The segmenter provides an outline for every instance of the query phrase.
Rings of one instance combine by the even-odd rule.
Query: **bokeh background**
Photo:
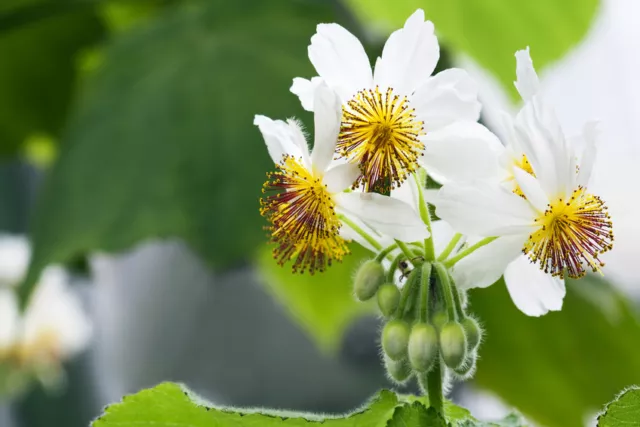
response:
[[[390,387],[380,366],[377,345],[379,325],[372,306],[356,303],[351,296],[350,274],[367,253],[354,247],[353,255],[321,276],[293,276],[273,263],[257,208],[261,185],[271,165],[252,118],[256,112],[276,118],[295,116],[310,124],[312,119],[288,90],[293,77],[314,75],[305,50],[318,22],[338,22],[360,37],[373,59],[380,54],[386,36],[420,6],[434,22],[441,42],[441,67],[463,66],[478,79],[485,124],[494,130],[498,110],[517,109],[514,51],[528,46],[541,76],[544,95],[554,104],[567,134],[577,133],[585,121],[594,118],[602,120],[601,156],[596,167],[596,191],[610,204],[617,244],[606,259],[605,275],[570,283],[563,311],[535,319],[524,316],[512,305],[503,283],[470,294],[472,308],[487,329],[474,382],[454,388],[452,397],[482,416],[498,416],[503,407],[516,407],[539,426],[566,427],[588,425],[597,411],[626,385],[640,384],[640,325],[637,312],[640,280],[635,246],[640,236],[637,169],[640,159],[640,3],[630,0],[2,0],[0,14],[0,231],[30,235],[34,252],[27,282],[36,280],[42,268],[53,262],[67,265],[96,329],[90,349],[67,365],[67,387],[51,393],[34,386],[26,395],[0,403],[0,427],[86,427],[105,405],[138,390],[167,380],[183,382],[216,403],[240,406],[258,406],[342,413],[360,405],[379,388]]]

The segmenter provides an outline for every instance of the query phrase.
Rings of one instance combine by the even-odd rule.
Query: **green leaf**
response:
[[[26,284],[32,284],[44,266],[52,262],[63,262],[91,250],[119,251],[150,237],[178,236],[185,239],[215,268],[251,258],[265,240],[258,200],[265,175],[273,166],[258,130],[252,123],[256,112],[276,118],[290,117],[302,111],[297,98],[288,91],[293,77],[313,73],[306,54],[307,43],[318,22],[334,20],[330,5],[319,2],[240,0],[231,2],[181,2],[174,7],[164,8],[157,18],[141,28],[119,34],[113,44],[107,47],[102,66],[89,81],[80,104],[64,137],[59,160],[54,166],[41,196],[33,226],[34,253]],[[24,286],[22,298],[28,295],[31,286]]]
[[[74,97],[78,76],[76,64],[78,54],[100,40],[103,35],[103,28],[95,12],[85,4],[81,6],[70,0],[5,0],[0,8],[0,56],[3,62],[0,73],[0,155],[16,154],[27,138],[35,134],[58,136],[67,118],[70,105]]]
[[[351,245],[352,254],[345,257],[342,263],[335,263],[323,273],[311,275],[307,274],[292,274],[290,266],[278,266],[271,254],[271,248],[265,245],[258,258],[258,271],[267,288],[317,344],[323,351],[333,351],[337,349],[346,328],[358,317],[370,313],[374,313],[376,309],[373,303],[362,303],[355,300],[351,279],[358,265],[372,254],[357,245]]]
[[[309,427],[315,425],[338,427],[352,426],[365,427],[383,427],[392,415],[395,407],[399,404],[398,399],[394,393],[387,391],[382,391],[360,410],[348,415],[337,417],[323,417],[313,414],[292,413],[284,411],[276,411],[264,412],[256,410],[239,411],[231,408],[217,408],[199,398],[181,386],[173,383],[166,383],[124,398],[122,403],[109,406],[103,415],[92,423],[93,427],[129,426],[134,427],[152,426],[157,427],[221,427],[228,426],[267,427],[280,425]]]
[[[640,388],[636,387],[632,387],[625,390],[617,396],[615,400],[606,405],[604,412],[598,416],[598,427],[614,427],[635,426],[639,425],[640,419]]]
[[[480,386],[498,395],[508,404],[517,408],[533,420],[550,427],[583,427],[585,416],[594,411],[619,390],[631,383],[640,383],[640,325],[635,311],[611,285],[596,277],[589,276],[578,281],[569,281],[562,311],[549,313],[539,318],[528,317],[520,312],[512,302],[502,280],[488,289],[475,290],[470,293],[472,309],[486,329],[484,344],[479,349],[480,356],[476,377]]]
[[[414,402],[413,404],[407,404],[397,407],[392,417],[387,423],[387,427],[447,427],[446,421],[432,408],[427,408],[418,402]]]
[[[515,51],[529,46],[538,71],[561,58],[584,38],[594,20],[599,4],[598,0],[455,0],[399,0],[391,2],[384,0],[346,0],[364,23],[390,31],[402,26],[407,17],[419,7],[424,8],[427,18],[433,21],[443,42],[456,53],[466,53],[496,77],[512,95],[517,95],[512,83],[515,77]]]
[[[322,416],[315,414],[265,410],[240,410],[232,408],[217,407],[199,397],[181,385],[170,383],[164,383],[154,387],[123,398],[122,402],[107,407],[104,414],[92,423],[92,427],[227,427],[271,427],[285,424],[294,427],[310,427],[317,425],[332,427],[445,427],[449,425],[456,427],[524,427],[524,424],[507,424],[479,423],[469,415],[469,412],[446,401],[445,412],[451,424],[447,424],[433,409],[425,407],[426,397],[399,396],[392,392],[383,390],[371,399],[364,407],[349,414],[338,416]]]

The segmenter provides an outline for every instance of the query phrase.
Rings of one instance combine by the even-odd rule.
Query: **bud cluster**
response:
[[[401,385],[415,375],[425,391],[428,374],[439,375],[446,369],[456,377],[463,379],[470,377],[475,371],[477,352],[482,336],[482,331],[477,321],[467,314],[462,295],[451,279],[450,273],[442,263],[425,261],[422,257],[406,259],[399,254],[389,268],[385,269],[379,259],[368,260],[358,270],[354,279],[354,294],[359,301],[366,301],[376,297],[379,309],[386,321],[382,331],[381,342],[385,366],[389,377]]]

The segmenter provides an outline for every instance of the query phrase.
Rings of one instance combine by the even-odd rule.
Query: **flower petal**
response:
[[[600,132],[598,128],[598,122],[590,121],[584,125],[583,134],[584,146],[582,150],[582,154],[580,160],[578,175],[576,181],[577,181],[577,185],[585,187],[588,185],[593,169],[597,152],[597,144],[600,136]]]
[[[515,55],[517,63],[516,68],[517,81],[514,84],[524,101],[528,101],[539,92],[539,81],[530,56],[529,47],[525,48],[527,49],[517,51]]]
[[[420,240],[428,237],[429,233],[425,225],[411,206],[399,200],[386,196],[374,193],[365,193],[354,192],[350,193],[342,193],[336,196],[337,207],[342,211],[357,217],[379,232],[396,239],[408,242]]]
[[[330,193],[338,193],[352,186],[355,181],[360,174],[360,170],[357,164],[351,163],[343,163],[328,169],[324,176],[323,180],[327,188]]]
[[[538,179],[527,172],[516,166],[517,167],[513,167],[513,171],[515,179],[526,198],[538,211],[542,213],[548,208],[549,200],[542,188]]]
[[[442,252],[448,244],[455,234],[455,232],[451,226],[447,222],[442,220],[433,221],[431,225],[432,236],[434,243],[436,254],[438,254]]]
[[[434,33],[434,27],[432,22],[424,20],[424,11],[419,9],[406,20],[404,27],[392,33],[385,44],[382,55],[376,62],[374,82],[383,88],[391,87],[400,94],[409,95],[425,83],[433,71],[439,59],[439,48],[438,41]]]
[[[513,235],[499,238],[492,242],[480,248],[471,254],[459,261],[453,268],[452,275],[457,286],[463,289],[488,287],[497,281],[504,273],[510,263],[515,259],[522,254],[522,249],[527,238],[527,235]]]
[[[0,286],[17,286],[23,279],[27,269],[30,260],[31,252],[30,244],[26,238],[22,236],[5,234],[0,236]]]
[[[18,333],[19,325],[19,308],[17,298],[14,291],[10,288],[0,287],[0,353],[3,353],[11,348],[14,344]]]
[[[339,133],[342,114],[342,110],[341,103],[334,91],[329,88],[326,84],[322,84],[317,87],[314,102],[314,147],[311,157],[312,164],[315,171],[320,172],[324,172],[330,163],[334,155]]]
[[[434,132],[429,132],[422,140],[425,145],[425,155],[418,159],[430,175],[440,183],[445,183],[449,181],[465,181],[498,177],[502,173],[499,163],[499,158],[504,151],[504,147],[495,135],[479,123],[473,122],[464,122],[460,121]]]
[[[521,255],[508,266],[504,274],[504,278],[511,297],[515,305],[524,313],[530,316],[540,316],[550,311],[559,311],[562,307],[563,299],[566,292],[564,280],[545,273],[536,265],[531,263],[526,256]]]
[[[367,55],[360,41],[352,34],[338,24],[318,24],[316,33],[311,39],[311,43],[308,49],[309,57],[319,76],[333,89],[338,93],[344,102],[349,99],[358,91],[372,86],[372,71]]]
[[[301,148],[302,142],[306,147],[306,141],[298,141],[302,133],[299,128],[283,121],[279,120],[273,120],[265,116],[260,115],[256,115],[254,119],[254,125],[258,126],[262,134],[268,150],[273,162],[277,164],[281,162],[284,155],[287,154],[297,157],[303,157],[303,151]]]
[[[456,231],[466,234],[486,237],[516,234],[528,234],[532,229],[532,225],[537,215],[529,203],[517,195],[493,182],[479,181],[469,184],[450,183],[443,186],[433,202],[436,207],[436,215],[451,224]]]
[[[290,89],[291,92],[299,97],[302,107],[308,111],[313,111],[315,92],[316,88],[323,82],[322,78],[317,76],[309,80],[297,77],[293,79],[293,83]]]
[[[412,105],[416,110],[417,119],[423,121],[426,132],[436,130],[457,120],[470,121],[474,122],[478,120],[480,114],[481,106],[477,98],[477,87],[466,71],[454,68],[443,71],[432,77],[423,85],[417,89],[411,99]]]
[[[390,196],[394,198],[410,205],[418,214],[420,208],[418,204],[419,202],[419,191],[416,180],[414,175],[412,174],[399,186],[391,190]]]

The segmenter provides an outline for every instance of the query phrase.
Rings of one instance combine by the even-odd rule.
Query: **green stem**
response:
[[[411,261],[414,257],[414,253],[405,243],[398,240],[396,240],[396,245],[397,243],[398,248],[400,248],[402,252],[407,258],[407,260]]]
[[[444,262],[444,265],[449,268],[456,264],[459,261],[472,253],[478,249],[492,242],[499,237],[488,237],[481,240],[475,244],[464,250],[460,252],[455,256],[451,258]]]
[[[427,375],[427,389],[430,406],[435,409],[438,413],[444,417],[444,411],[443,400],[444,402],[442,387],[442,378],[440,357],[438,357],[432,370]]]
[[[395,316],[399,319],[404,315],[405,308],[408,300],[412,292],[414,284],[417,280],[418,274],[421,269],[417,269],[412,270],[407,281],[405,285],[402,289],[401,298],[400,302],[397,308]]]
[[[370,235],[359,226],[352,221],[344,215],[339,215],[339,219],[352,229],[362,237],[378,251],[382,250],[382,247],[378,241],[377,241]]]
[[[439,256],[437,259],[438,261],[442,261],[446,259],[451,253],[462,237],[462,234],[458,233],[456,233],[443,251]]]
[[[397,268],[400,261],[404,258],[404,254],[400,253],[392,260],[391,264],[387,273],[387,282],[389,283],[393,283],[394,281],[394,275],[395,271]]]
[[[381,262],[394,250],[399,246],[395,243],[380,251],[376,258],[375,258],[377,262]]]
[[[421,178],[415,172],[414,177],[418,190],[418,197],[419,211],[421,218],[427,227],[430,234],[428,238],[424,240],[425,260],[431,261],[435,260],[435,249],[433,240],[432,231],[431,220],[429,212],[428,205],[424,197],[423,187]]]
[[[426,323],[429,318],[429,295],[430,279],[432,267],[432,263],[426,262],[422,264],[421,281],[421,302],[420,319],[421,323]]]
[[[452,280],[450,281],[454,302],[456,311],[460,320],[466,319],[466,315],[463,309],[460,296],[459,291],[457,287],[453,281]]]
[[[445,266],[441,263],[435,263],[434,265],[438,278],[442,295],[445,300],[449,321],[453,321],[456,320],[455,306],[454,305],[451,286],[449,279],[449,275],[447,270]]]

